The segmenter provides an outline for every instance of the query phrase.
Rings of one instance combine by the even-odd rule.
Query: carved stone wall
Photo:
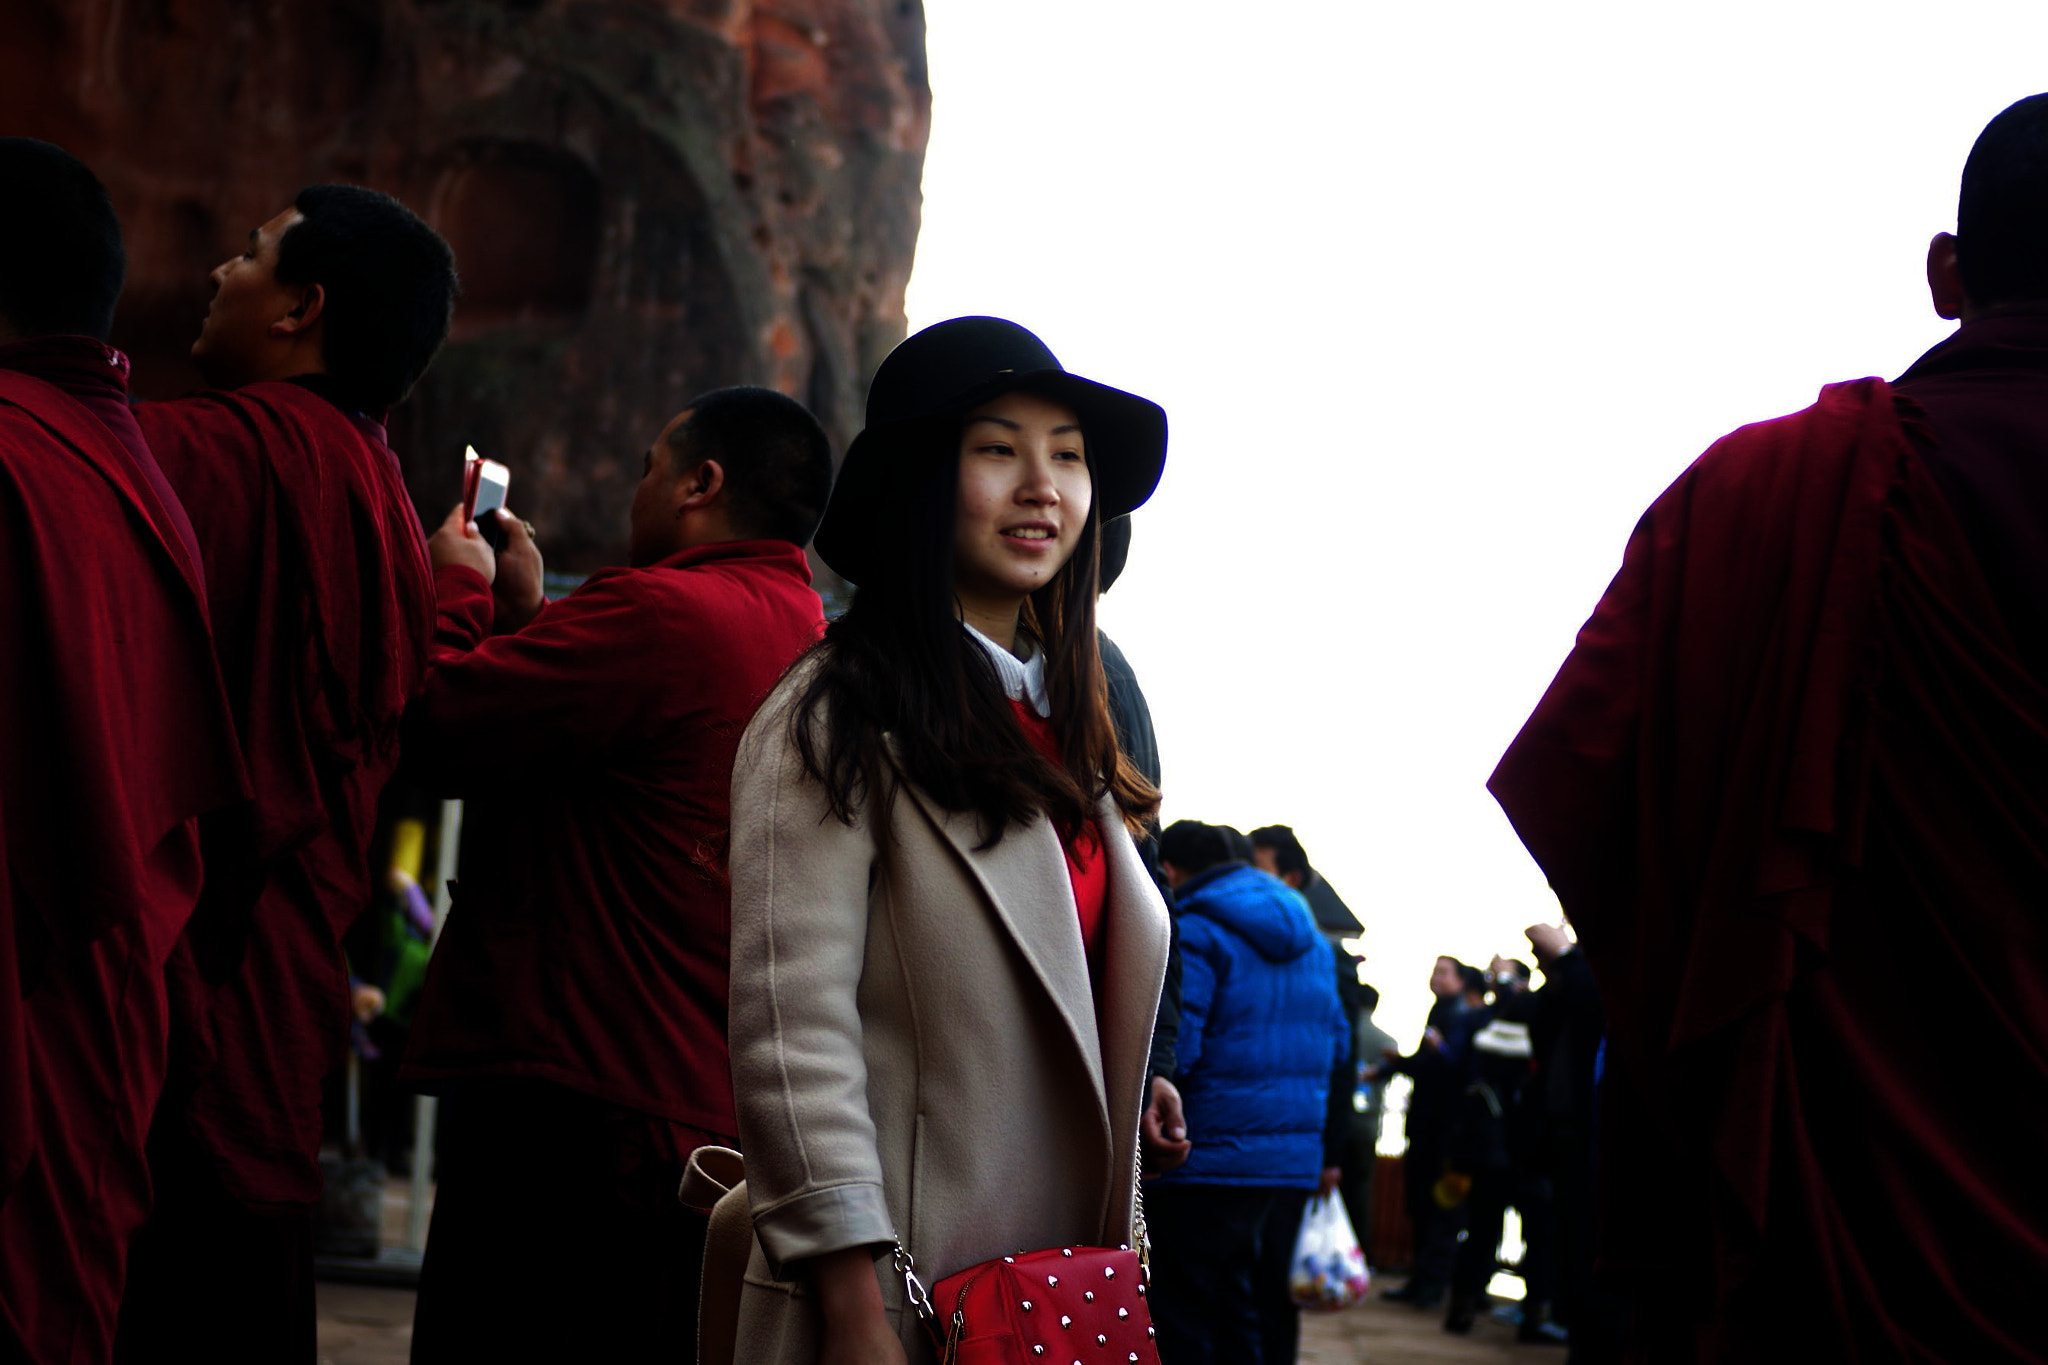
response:
[[[431,521],[454,500],[465,442],[513,467],[513,502],[541,528],[552,567],[582,571],[617,559],[642,450],[694,392],[729,383],[768,383],[811,404],[841,448],[858,426],[866,378],[904,329],[903,295],[912,262],[929,107],[921,0],[10,0],[0,21],[0,130],[55,140],[96,168],[123,217],[132,263],[114,340],[135,358],[137,392],[159,398],[197,386],[186,352],[210,296],[206,273],[305,184],[338,179],[383,189],[410,204],[451,240],[466,284],[453,339],[392,424],[413,494]]]

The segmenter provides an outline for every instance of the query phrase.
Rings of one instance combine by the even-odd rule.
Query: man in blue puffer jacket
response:
[[[1181,820],[1163,832],[1158,861],[1174,891],[1182,954],[1182,1011],[1177,1076],[1193,1151],[1184,1165],[1146,1187],[1155,1276],[1151,1300],[1163,1365],[1258,1364],[1260,1337],[1252,1287],[1261,1223],[1279,1191],[1316,1188],[1323,1165],[1322,1133],[1329,1076],[1350,1048],[1349,1030],[1337,995],[1333,954],[1300,893],[1231,856],[1219,827]]]

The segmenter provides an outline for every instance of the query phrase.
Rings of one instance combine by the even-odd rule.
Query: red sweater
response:
[[[465,847],[454,907],[431,964],[403,1075],[429,1091],[466,1076],[533,1076],[730,1141],[735,1129],[726,1042],[730,899],[723,864],[733,756],[747,721],[783,672],[822,633],[823,615],[800,547],[776,540],[701,546],[642,569],[607,569],[547,608],[520,633],[486,638],[493,603],[479,574],[453,567],[437,574],[441,628],[411,750],[429,781],[467,800]]]
[[[1092,973],[1099,964],[1100,929],[1108,890],[1107,861],[1102,855],[1101,833],[1092,819],[1064,848],[1084,944]],[[1059,743],[1049,720],[1039,715],[1029,703],[1012,698],[1011,705],[1027,737],[1040,752],[1057,764],[1060,760]]]

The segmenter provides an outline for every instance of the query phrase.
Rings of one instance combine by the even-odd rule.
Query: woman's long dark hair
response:
[[[794,738],[806,770],[824,786],[833,815],[850,823],[864,800],[885,797],[898,772],[942,808],[976,814],[986,848],[998,842],[1008,827],[1047,813],[1064,840],[1083,828],[1097,799],[1108,792],[1134,834],[1154,815],[1159,793],[1119,753],[1095,631],[1100,533],[1093,507],[1071,559],[1023,606],[1018,627],[1045,651],[1052,728],[1060,739],[1061,763],[1050,762],[1025,736],[984,649],[961,628],[954,587],[960,419],[925,424],[905,435],[891,495],[881,500],[873,535],[896,551],[875,567],[813,653],[816,665],[793,713]]]

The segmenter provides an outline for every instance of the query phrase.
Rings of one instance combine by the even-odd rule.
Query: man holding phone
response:
[[[200,1341],[210,1361],[313,1361],[316,1347],[310,1224],[321,1193],[322,1080],[344,1057],[350,1008],[341,936],[371,896],[367,857],[380,792],[397,761],[399,719],[423,672],[434,603],[421,528],[384,435],[383,414],[407,393],[447,335],[456,281],[448,245],[398,202],[366,188],[310,186],[211,273],[215,294],[192,352],[212,391],[136,408],[136,418],[195,523],[224,683],[257,800],[244,828],[209,831],[205,895],[172,960],[174,1074],[149,1143],[158,1206],[138,1243],[122,1313],[120,1356],[141,1362],[184,1357]]]
[[[669,423],[649,448],[630,512],[629,567],[601,571],[561,601],[542,603],[539,556],[523,523],[498,513],[507,546],[494,556],[457,508],[430,540],[440,617],[427,685],[408,727],[409,754],[427,782],[468,800],[464,857],[456,899],[422,993],[404,1076],[449,1098],[441,1171],[415,1322],[414,1362],[507,1359],[692,1360],[704,1222],[675,1197],[684,1158],[702,1142],[732,1143],[735,1126],[726,1042],[729,900],[723,857],[735,747],[757,704],[824,626],[804,552],[831,489],[830,445],[814,418],[797,402],[765,388],[728,388],[703,395]]]

